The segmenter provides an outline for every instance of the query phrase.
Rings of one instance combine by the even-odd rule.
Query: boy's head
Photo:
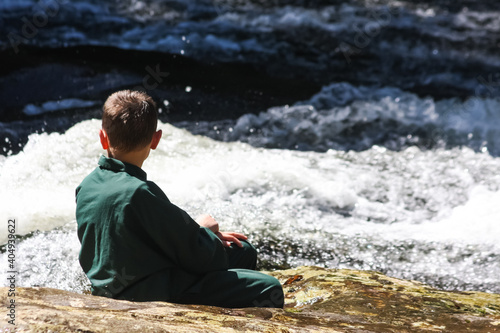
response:
[[[114,93],[108,97],[103,107],[102,128],[107,137],[110,148],[122,152],[129,152],[142,149],[152,142],[153,137],[156,131],[158,118],[158,112],[156,104],[150,96],[143,92],[127,90],[123,90]]]

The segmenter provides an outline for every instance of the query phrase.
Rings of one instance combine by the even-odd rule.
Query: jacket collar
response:
[[[98,163],[100,167],[106,169],[117,172],[125,172],[131,175],[144,181],[148,180],[146,172],[139,167],[132,164],[102,155],[100,158]]]

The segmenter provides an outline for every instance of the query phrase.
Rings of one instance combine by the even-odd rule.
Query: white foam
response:
[[[428,219],[422,219],[420,223],[411,223],[396,220],[391,224],[381,224],[375,225],[369,222],[359,222],[344,228],[343,232],[352,235],[359,235],[364,234],[363,229],[371,231],[367,232],[375,237],[393,241],[412,241],[435,242],[445,244],[478,245],[479,246],[486,245],[499,248],[498,239],[500,232],[500,225],[498,221],[500,214],[498,203],[500,196],[500,191],[493,192],[482,186],[474,186],[470,191],[469,195],[470,199],[462,205],[453,208],[445,207],[436,217]],[[390,214],[394,216],[403,216],[389,209],[385,212],[381,207],[364,202],[366,206],[377,210],[385,217]]]
[[[18,222],[18,234],[25,234],[35,230],[49,230],[62,225],[74,219],[74,205],[75,188],[87,173],[92,170],[99,155],[97,135],[99,127],[98,121],[88,121],[81,125],[68,130],[65,134],[54,133],[49,135],[45,133],[30,135],[28,143],[21,153],[6,158],[0,166],[0,187],[6,190],[0,191],[0,199],[3,203],[0,207],[0,215],[2,219],[15,218]],[[6,238],[6,230],[0,230],[0,242],[4,242]]]
[[[325,150],[330,148],[341,149],[366,149],[376,144],[383,144],[398,150],[405,145],[414,144],[412,136],[406,137],[409,132],[423,133],[423,139],[438,141],[440,136],[448,135],[447,141],[448,145],[466,145],[478,150],[483,149],[491,149],[491,154],[500,155],[500,130],[497,125],[500,121],[500,115],[496,110],[500,109],[500,98],[482,98],[476,97],[463,101],[454,98],[437,101],[430,97],[422,98],[414,94],[391,87],[378,88],[374,87],[356,87],[346,83],[336,83],[325,87],[310,99],[292,106],[284,106],[271,108],[257,115],[247,113],[238,119],[231,132],[223,134],[226,139],[247,141],[257,146]],[[399,141],[394,140],[395,135],[400,136]]]
[[[483,244],[488,243],[500,246],[498,242],[500,233],[500,223],[498,223],[500,216],[500,191],[493,192],[489,190],[484,186],[478,186],[472,188],[469,195],[470,199],[463,205],[456,207],[449,216],[440,220],[423,224],[416,229],[413,235],[417,239],[425,240],[448,241],[457,241],[466,242],[472,244]]]
[[[74,98],[69,98],[71,99],[66,99],[54,101],[50,101],[44,102],[41,106],[37,106],[33,104],[27,104],[23,109],[23,113],[30,116],[51,112],[69,109],[84,108],[94,106],[100,102],[95,101],[91,101]]]
[[[241,142],[218,142],[203,136],[196,136],[167,124],[159,124],[164,134],[157,150],[153,151],[143,167],[149,178],[157,183],[172,201],[193,216],[205,212],[217,217],[222,229],[240,231],[261,239],[271,239],[300,244],[294,264],[326,264],[331,254],[340,251],[344,255],[364,261],[363,269],[387,269],[398,276],[442,269],[442,274],[467,274],[465,280],[479,284],[487,278],[474,275],[461,259],[454,263],[441,263],[447,244],[454,244],[457,257],[469,246],[475,246],[482,260],[498,253],[497,244],[500,189],[500,159],[465,148],[448,150],[421,151],[414,147],[398,152],[376,146],[363,152],[328,151],[324,153],[256,148]],[[75,220],[75,188],[88,173],[93,170],[102,151],[98,139],[99,120],[90,120],[76,125],[63,134],[33,134],[22,153],[0,159],[0,188],[8,190],[0,192],[0,217],[3,222],[12,217],[18,221],[18,234],[24,234],[37,230],[49,230],[64,226],[64,230],[31,237],[20,245],[19,252],[24,262],[21,274],[24,285],[38,284],[67,289],[83,288],[81,283],[75,288],[75,280],[85,281],[77,265],[63,258],[77,258],[78,242],[74,236]],[[395,257],[383,260],[376,255],[400,242],[424,244],[411,253],[411,266]],[[52,282],[43,278],[47,272],[61,268],[67,269],[66,275]],[[318,257],[301,258],[299,253],[306,253],[310,248],[329,249]],[[500,268],[496,265],[480,266],[481,274],[496,274]],[[49,243],[57,239],[67,239],[67,246],[54,248]],[[426,253],[426,243],[438,245],[438,250]],[[7,228],[0,230],[0,242],[6,242]],[[32,272],[31,266],[38,268],[39,273]],[[377,246],[378,250],[370,250],[370,246]]]
[[[284,217],[291,220],[297,212],[293,207],[299,205],[305,218],[309,215],[312,220],[301,221],[307,229],[312,224],[331,232],[343,230],[348,233],[355,233],[361,230],[377,232],[375,227],[367,229],[366,218],[380,220],[383,225],[395,220],[401,223],[402,228],[430,221],[435,224],[453,209],[468,202],[471,191],[478,186],[484,186],[494,194],[500,189],[500,162],[486,154],[476,154],[467,149],[422,152],[414,147],[398,153],[375,147],[367,151],[358,153],[329,152],[323,153],[260,149],[238,142],[228,143],[218,142],[202,136],[195,136],[166,124],[161,124],[164,136],[158,148],[143,165],[150,178],[158,183],[172,200],[182,206],[188,206],[195,214],[206,208],[221,209],[228,202],[234,202],[262,210],[274,211],[269,217],[278,225],[285,223]],[[0,187],[10,190],[1,192],[0,200],[6,204],[0,207],[2,219],[13,217],[19,218],[21,234],[36,230],[48,230],[74,220],[74,189],[95,166],[101,151],[96,134],[100,125],[97,120],[81,122],[63,134],[33,134],[22,153],[4,159],[1,165]],[[478,229],[477,240],[483,231],[485,240],[490,241],[488,227]],[[485,206],[482,211],[491,216],[498,214],[494,207]],[[351,211],[349,220],[336,215],[337,210]],[[0,230],[0,239],[5,240],[6,230]],[[234,214],[231,208],[224,208],[227,214]],[[318,220],[314,218],[318,213],[323,217]],[[490,218],[483,223],[492,223]]]

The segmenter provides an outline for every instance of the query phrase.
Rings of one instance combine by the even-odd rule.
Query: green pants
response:
[[[161,271],[149,277],[140,283],[124,290],[117,298],[122,299],[141,301],[167,301],[176,303],[210,305],[235,308],[246,307],[273,307],[282,308],[284,304],[283,290],[280,283],[276,278],[254,270],[256,265],[257,253],[254,247],[247,242],[243,241],[243,248],[232,246],[226,249],[228,256],[230,269],[221,271],[213,271],[201,276],[192,274],[179,270],[173,272],[169,270]],[[174,285],[180,288],[167,288],[165,281],[174,281]]]

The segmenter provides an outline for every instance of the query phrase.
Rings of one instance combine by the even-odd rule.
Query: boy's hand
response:
[[[203,215],[198,216],[195,221],[201,226],[209,229],[213,232],[217,234],[219,231],[219,225],[217,221],[210,215],[206,214],[201,214]]]
[[[232,243],[236,244],[239,248],[243,247],[243,246],[240,241],[240,239],[245,241],[248,237],[240,233],[232,232],[216,232],[216,234],[222,242],[223,246],[227,247],[231,246],[231,242]]]
[[[198,216],[195,221],[201,226],[209,229],[216,234],[218,238],[222,241],[223,246],[227,247],[231,246],[231,242],[235,244],[239,247],[243,247],[239,239],[244,240],[248,238],[244,234],[233,232],[219,232],[219,225],[217,221],[210,215],[206,214],[201,214],[203,215]]]

